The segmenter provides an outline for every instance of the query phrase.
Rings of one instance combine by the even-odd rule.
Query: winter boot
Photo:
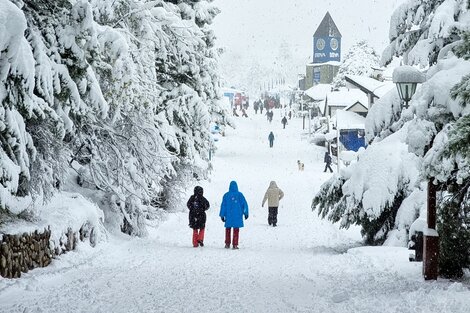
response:
[[[204,247],[204,245],[202,240],[199,240],[198,243],[200,247]]]
[[[228,245],[227,243],[225,246],[225,249],[229,249],[230,247],[229,243]]]
[[[235,250],[239,249],[237,245],[233,245],[233,249]]]

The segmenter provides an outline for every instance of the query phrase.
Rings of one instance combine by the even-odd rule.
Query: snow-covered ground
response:
[[[205,248],[192,248],[187,212],[169,214],[159,227],[151,229],[148,238],[132,238],[114,235],[94,249],[82,243],[77,250],[62,256],[47,268],[33,270],[17,280],[0,279],[0,312],[243,312],[439,312],[468,313],[470,306],[470,292],[467,285],[443,280],[424,282],[421,275],[421,263],[409,263],[407,249],[392,247],[360,247],[359,229],[343,230],[321,219],[310,210],[311,199],[320,186],[331,174],[323,172],[323,148],[307,144],[300,119],[290,120],[286,129],[282,129],[280,113],[276,111],[271,125],[260,115],[237,119],[238,129],[226,131],[226,136],[220,139],[214,159],[214,169],[210,181],[203,183],[206,198],[211,202],[206,229]],[[231,180],[237,181],[249,204],[250,216],[240,234],[240,250],[224,250],[224,227],[218,216],[220,202]],[[261,208],[262,195],[272,179],[286,194],[279,207],[278,228],[267,226],[267,208]],[[269,148],[267,137],[271,129],[275,135],[274,148]],[[297,171],[297,159],[305,163],[305,172]],[[185,210],[185,203],[181,203],[181,210]]]

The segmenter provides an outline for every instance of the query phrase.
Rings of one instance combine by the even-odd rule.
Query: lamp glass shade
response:
[[[399,95],[402,100],[406,102],[409,102],[416,91],[417,83],[413,83],[399,82],[401,83],[397,83],[397,87]]]

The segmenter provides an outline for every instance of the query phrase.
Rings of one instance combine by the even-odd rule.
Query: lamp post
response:
[[[423,231],[424,235],[423,258],[423,275],[425,280],[436,280],[438,275],[439,238],[436,229],[436,197],[437,189],[433,182],[432,178],[428,179],[427,198],[427,228]],[[397,85],[397,89],[401,100],[405,103],[404,107],[408,109],[408,102],[410,101],[416,90],[417,84],[425,81],[424,75],[416,69],[410,66],[400,66],[395,69],[393,73],[393,82]]]
[[[300,95],[301,108],[302,120],[302,128],[304,131],[305,127],[305,122],[304,107],[303,92]]]
[[[414,68],[410,66],[401,66],[396,68],[393,72],[393,81],[396,85],[401,100],[405,102],[405,108],[408,108],[408,103],[411,99],[415,92],[418,83],[423,83],[425,80],[424,76],[421,72]]]

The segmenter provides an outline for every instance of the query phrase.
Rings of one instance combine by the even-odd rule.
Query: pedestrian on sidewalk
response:
[[[285,115],[281,121],[282,125],[283,123],[283,128],[284,130],[287,123],[287,119]]]
[[[241,192],[238,191],[238,186],[235,181],[231,181],[228,192],[224,194],[219,215],[221,219],[225,224],[225,248],[228,249],[230,248],[230,244],[232,244],[233,249],[238,249],[239,237],[239,228],[244,227],[243,218],[248,219],[249,216],[248,205],[244,196]],[[233,229],[233,239],[231,239],[232,227]]]
[[[193,229],[193,235],[192,239],[193,247],[204,246],[203,242],[204,240],[206,217],[205,211],[209,209],[210,205],[207,199],[203,195],[203,188],[197,185],[194,189],[194,194],[188,199],[187,206],[189,210],[189,227]]]
[[[268,134],[268,139],[270,147],[271,148],[273,147],[273,143],[275,138],[274,139],[274,135],[272,131],[271,131],[269,135]]]
[[[277,225],[277,217],[278,213],[279,201],[284,197],[284,193],[283,192],[277,185],[275,181],[271,181],[269,186],[265,194],[262,202],[262,206],[263,208],[266,201],[267,199],[268,203],[268,224],[271,226],[276,227]]]
[[[328,168],[332,174],[333,171],[331,167],[332,159],[328,151],[326,151],[324,157],[324,159],[325,167],[324,172],[326,172]]]

